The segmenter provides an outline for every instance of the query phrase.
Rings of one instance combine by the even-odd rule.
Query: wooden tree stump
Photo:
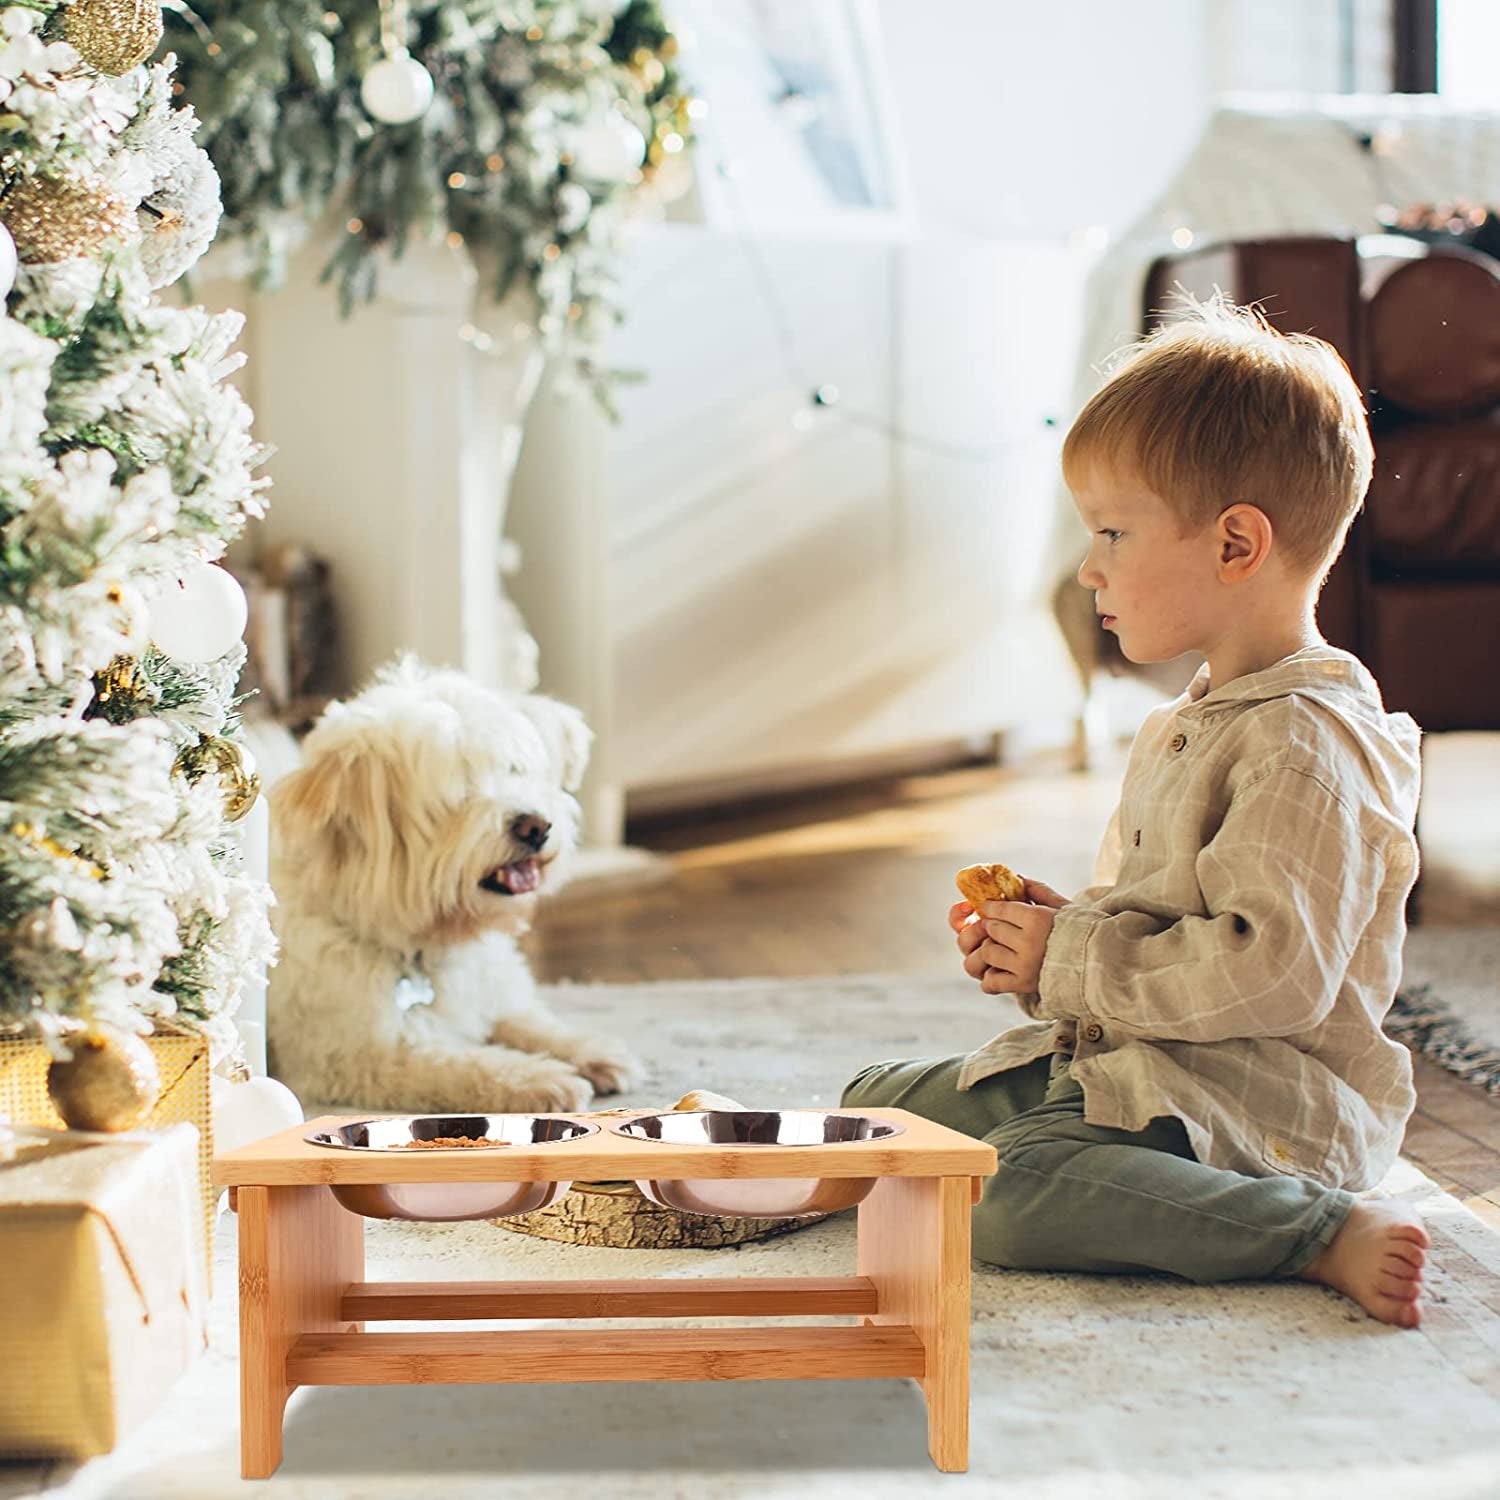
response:
[[[534,1212],[490,1221],[499,1228],[559,1242],[634,1249],[722,1248],[786,1233],[806,1226],[827,1215],[793,1219],[698,1215],[660,1207],[646,1198],[632,1182],[577,1183],[554,1204]]]

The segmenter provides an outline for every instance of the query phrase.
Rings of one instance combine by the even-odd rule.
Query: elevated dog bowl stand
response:
[[[358,1117],[317,1119],[216,1157],[215,1181],[234,1190],[239,1228],[242,1475],[267,1478],[281,1462],[283,1415],[290,1393],[302,1385],[914,1377],[926,1395],[930,1455],[940,1471],[961,1472],[968,1463],[970,1275],[970,1210],[997,1161],[993,1147],[899,1109],[862,1109],[856,1112],[901,1125],[903,1133],[882,1140],[806,1146],[673,1145],[612,1134],[623,1114],[598,1121],[601,1131],[572,1141],[489,1150],[344,1151],[312,1146],[302,1136]],[[341,1207],[327,1184],[361,1183],[789,1177],[879,1178],[858,1209],[857,1275],[852,1277],[414,1282],[383,1283],[364,1280],[364,1218]],[[860,1321],[847,1325],[366,1333],[366,1323],[385,1320],[748,1317],[846,1315]]]

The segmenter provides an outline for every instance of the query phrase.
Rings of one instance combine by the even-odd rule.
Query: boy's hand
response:
[[[949,925],[955,930],[965,972],[979,981],[985,994],[1032,993],[1038,989],[1041,967],[1056,910],[1068,904],[1067,899],[1040,881],[1025,880],[1027,902],[985,902],[978,911],[966,900],[953,904],[948,914]]]

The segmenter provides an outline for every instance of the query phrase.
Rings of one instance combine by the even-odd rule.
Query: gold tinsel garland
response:
[[[102,75],[117,76],[129,72],[148,59],[155,50],[163,34],[161,7],[157,0],[75,0],[65,11],[63,28],[66,39],[79,53],[85,64]]]

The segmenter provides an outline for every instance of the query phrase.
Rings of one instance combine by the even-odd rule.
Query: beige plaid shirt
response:
[[[1210,692],[1206,666],[1180,698],[1153,711],[1136,737],[1092,885],[1056,914],[1036,993],[1017,997],[1035,1021],[1002,1034],[965,1059],[958,1087],[1062,1049],[1073,1049],[1088,1122],[1132,1131],[1163,1115],[1181,1118],[1200,1161],[1249,1174],[1289,1173],[1357,1191],[1376,1184],[1396,1157],[1415,1098],[1409,1054],[1380,1029],[1400,979],[1406,902],[1418,869],[1414,824],[1420,777],[1419,730],[1408,715],[1385,713],[1376,683],[1356,657],[1320,644]]]

